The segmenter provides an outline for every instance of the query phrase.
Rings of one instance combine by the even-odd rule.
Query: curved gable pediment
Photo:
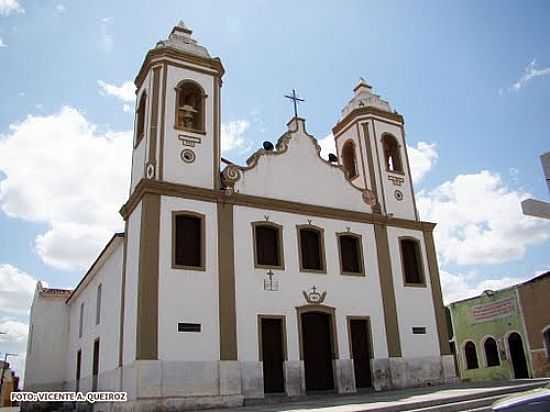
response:
[[[333,164],[323,159],[320,155],[320,147],[315,138],[307,133],[303,119],[295,118],[288,124],[289,130],[278,140],[275,151],[259,150],[248,159],[246,168],[233,165],[226,167],[223,172],[224,181],[236,192],[243,194],[321,206],[365,212],[372,212],[372,208],[365,201],[364,190],[355,186],[347,179],[341,166]]]

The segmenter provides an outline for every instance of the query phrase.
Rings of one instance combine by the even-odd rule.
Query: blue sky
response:
[[[150,2],[0,0],[0,91],[0,199],[0,277],[0,325],[20,337],[8,344],[23,348],[26,310],[8,310],[15,297],[28,303],[32,279],[44,279],[53,287],[74,287],[110,232],[120,229],[116,212],[127,195],[126,169],[116,170],[114,148],[127,162],[133,106],[120,87],[135,76],[148,49],[165,37],[180,18],[193,29],[195,38],[223,61],[226,71],[222,93],[222,121],[232,142],[225,156],[241,162],[264,140],[275,140],[283,132],[292,108],[283,96],[294,87],[306,101],[300,108],[310,133],[324,140],[361,75],[405,117],[408,143],[424,169],[415,182],[422,217],[439,222],[438,249],[447,299],[458,298],[484,288],[503,286],[549,268],[549,224],[521,217],[518,201],[530,195],[544,200],[549,197],[537,156],[549,149],[548,111],[550,96],[550,3],[544,1],[415,1],[267,2],[178,1]]]

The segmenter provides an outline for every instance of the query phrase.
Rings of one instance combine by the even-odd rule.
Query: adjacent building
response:
[[[525,282],[505,289],[495,291],[489,290],[477,297],[455,302],[449,305],[451,316],[453,335],[452,343],[455,347],[457,363],[461,379],[474,381],[483,380],[516,379],[534,377],[550,377],[550,313],[547,299],[550,295],[550,271]]]
[[[306,131],[305,119],[293,117],[275,144],[256,151],[242,166],[227,161],[223,167],[220,152],[220,96],[224,69],[220,59],[211,57],[207,49],[199,45],[186,25],[178,24],[169,36],[148,52],[136,78],[136,111],[129,199],[120,211],[125,221],[125,231],[114,236],[73,291],[53,290],[38,284],[32,306],[25,383],[25,389],[124,390],[131,402],[116,407],[143,411],[163,406],[187,408],[221,405],[241,405],[245,399],[260,398],[274,392],[296,397],[309,391],[332,390],[346,394],[367,386],[378,390],[451,382],[456,377],[450,352],[433,235],[435,224],[418,220],[405,138],[404,119],[361,80],[333,130],[338,154],[330,162],[322,158],[317,140]]]

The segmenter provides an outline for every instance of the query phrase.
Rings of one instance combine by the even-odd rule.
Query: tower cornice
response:
[[[402,115],[396,112],[390,112],[379,109],[375,107],[366,106],[368,107],[360,107],[353,110],[349,113],[335,125],[332,129],[333,135],[336,136],[348,126],[352,124],[355,119],[362,116],[373,115],[381,117],[390,120],[399,124],[400,125],[404,125],[404,119]]]
[[[212,58],[200,56],[169,47],[162,47],[149,50],[139,71],[134,81],[136,88],[140,88],[148,72],[153,65],[161,63],[165,63],[173,65],[183,64],[187,63],[193,65],[192,70],[218,76],[219,78],[223,77],[225,70],[219,57]],[[172,59],[178,60],[176,62]]]

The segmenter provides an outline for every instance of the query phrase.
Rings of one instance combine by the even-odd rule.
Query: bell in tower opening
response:
[[[206,97],[201,87],[196,83],[192,81],[187,80],[180,83],[176,89],[177,96],[176,117],[176,128],[196,132],[204,132],[204,100]]]

